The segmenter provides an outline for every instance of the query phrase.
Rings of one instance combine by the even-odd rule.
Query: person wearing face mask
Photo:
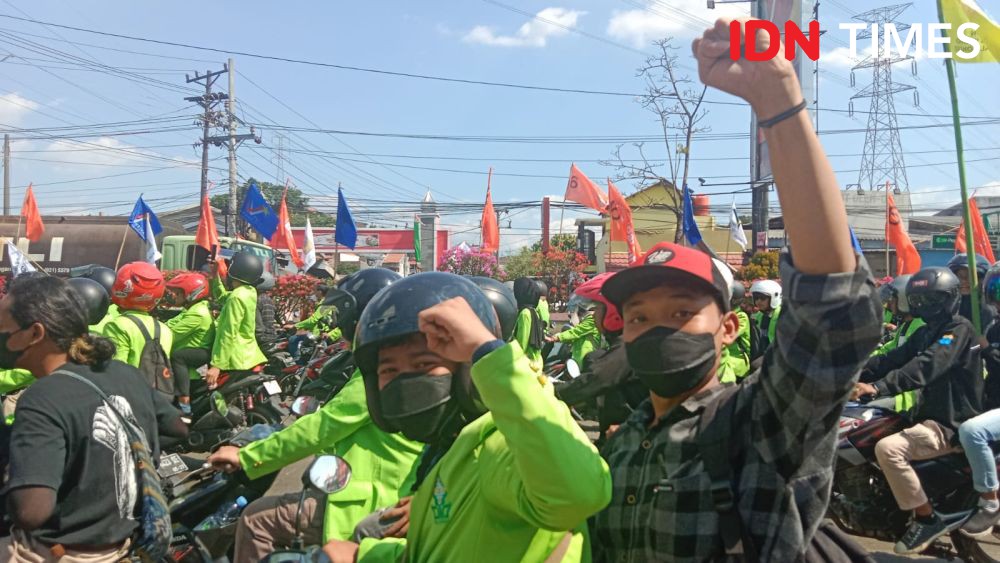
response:
[[[148,441],[153,459],[158,459],[158,435],[185,437],[187,429],[166,398],[149,387],[135,368],[111,358],[115,349],[110,341],[89,332],[85,303],[66,281],[50,276],[22,276],[14,280],[0,304],[0,368],[26,368],[37,380],[21,397],[10,440],[10,464],[7,485],[7,513],[14,523],[11,535],[0,541],[0,561],[62,561],[115,562],[127,559],[131,537],[139,526],[133,514],[139,493],[135,478],[135,468],[124,427],[88,381],[110,396],[115,408],[139,427]]]
[[[539,300],[536,309],[544,331],[551,327],[550,318],[550,312],[548,300],[548,285],[544,282],[540,280],[535,280],[539,287]]]
[[[971,283],[968,266],[968,254],[960,253],[950,259],[947,266],[959,279],[961,297],[958,314],[972,322],[972,312]],[[984,333],[993,324],[996,314],[995,310],[980,299],[981,321],[981,326]],[[978,279],[980,284],[990,267],[989,261],[984,257],[977,254],[975,258]]]
[[[223,304],[216,322],[216,332],[210,360],[210,366],[205,375],[205,381],[209,389],[215,389],[222,369],[231,372],[246,372],[268,361],[256,342],[256,325],[257,293],[255,286],[259,281],[264,270],[263,263],[259,257],[245,252],[236,252],[231,260],[225,285],[220,278],[217,264],[212,262],[210,268],[210,285],[214,298]]]
[[[792,64],[781,58],[763,62],[730,59],[730,20],[721,19],[692,45],[702,82],[747,100],[759,119],[769,146],[775,183],[791,247],[781,258],[783,309],[760,371],[740,385],[722,385],[717,378],[723,348],[736,341],[740,324],[731,309],[729,269],[698,250],[666,242],[655,245],[635,265],[613,275],[601,291],[623,314],[626,357],[635,374],[649,387],[649,397],[601,449],[612,471],[613,495],[610,506],[591,521],[595,562],[802,561],[818,533],[836,534],[823,524],[832,484],[838,418],[859,370],[881,336],[881,312],[870,271],[851,246],[847,218],[837,181],[808,117]],[[767,43],[767,34],[760,33],[756,41]]]
[[[926,324],[924,320],[911,314],[906,294],[906,286],[912,275],[901,275],[885,286],[889,288],[887,301],[886,305],[887,309],[898,322],[888,341],[877,349],[873,355],[884,355],[899,347],[915,334],[918,329]],[[919,390],[910,390],[895,396],[876,400],[872,404],[902,413],[910,411],[915,405],[919,394]]]
[[[237,526],[234,563],[257,563],[280,546],[290,544],[295,535],[295,516],[299,515],[305,542],[310,545],[350,538],[359,521],[378,507],[393,505],[409,495],[415,475],[416,460],[423,446],[397,433],[385,432],[373,423],[368,410],[365,385],[357,369],[344,387],[316,412],[299,418],[291,426],[244,447],[222,446],[207,459],[217,469],[230,472],[242,469],[251,480],[272,473],[311,455],[329,453],[342,456],[352,467],[352,476],[347,488],[324,497],[309,492],[300,514],[298,492],[258,499],[247,506]],[[402,278],[396,272],[382,268],[367,268],[343,280],[326,294],[323,305],[337,307],[342,330],[347,338],[353,340],[358,315],[379,291]],[[391,507],[382,516],[392,518],[405,508],[405,504]],[[406,524],[404,519],[398,527],[385,530],[389,535]]]
[[[908,391],[921,389],[921,399],[909,416],[916,425],[882,439],[875,446],[875,454],[900,509],[915,512],[911,524],[895,546],[896,554],[919,553],[952,527],[954,515],[939,515],[930,504],[911,462],[939,457],[953,452],[959,443],[958,430],[962,422],[981,414],[984,383],[979,339],[970,321],[958,313],[960,298],[960,279],[947,268],[934,267],[921,270],[912,276],[907,284],[906,291],[910,311],[925,321],[926,325],[918,330],[903,344],[887,354],[872,357],[867,363],[852,397],[890,397]]]
[[[379,292],[362,314],[355,340],[355,356],[366,385],[370,415],[379,428],[428,444],[417,472],[417,485],[410,506],[409,526],[405,539],[364,539],[361,544],[331,541],[323,549],[333,562],[404,561],[416,563],[435,561],[582,561],[589,549],[585,520],[607,503],[611,488],[606,466],[566,407],[540,382],[518,343],[502,341],[496,313],[490,302],[471,281],[450,273],[430,272],[407,277]]]
[[[774,280],[760,280],[752,284],[750,289],[754,305],[758,310],[753,316],[753,320],[757,325],[760,336],[760,344],[761,350],[766,350],[775,339],[777,323],[781,312],[782,294],[782,286]]]

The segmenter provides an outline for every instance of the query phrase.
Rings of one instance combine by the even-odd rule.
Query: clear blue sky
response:
[[[112,0],[1,0],[0,13],[103,31],[290,58],[466,79],[615,92],[640,92],[642,85],[635,72],[654,38],[674,35],[683,65],[691,66],[688,45],[704,21],[717,16],[699,0],[535,1],[503,0],[504,5],[560,23],[560,28],[484,0],[457,2],[297,2],[273,3],[201,2],[137,3]],[[197,203],[200,153],[190,146],[200,135],[187,118],[197,110],[182,98],[189,93],[108,72],[107,66],[185,88],[184,73],[220,69],[227,55],[89,34],[0,18],[0,55],[13,55],[0,64],[0,123],[22,128],[60,127],[175,116],[177,121],[110,127],[110,131],[176,127],[176,131],[80,140],[147,154],[150,158],[52,139],[15,142],[12,207],[19,207],[25,184],[34,181],[43,213],[94,212],[125,213],[141,191],[157,211]],[[545,92],[439,82],[236,57],[239,111],[248,121],[362,132],[497,137],[653,136],[659,124],[630,97]],[[596,161],[609,158],[617,143],[506,143],[412,139],[288,132],[285,175],[319,203],[334,194],[339,181],[360,215],[387,225],[407,223],[409,217],[364,215],[365,200],[417,200],[429,186],[438,202],[482,202],[488,166],[494,166],[493,191],[495,202],[534,200],[564,192],[569,163],[575,161],[596,181],[615,172]],[[929,212],[958,201],[958,181],[950,127],[904,129],[902,139],[916,212]],[[859,0],[824,1],[820,107],[846,111],[851,94],[849,61],[842,51],[848,36],[836,26],[873,5]],[[919,86],[921,108],[915,108],[908,93],[897,97],[901,126],[927,126],[949,121],[931,116],[950,113],[943,63],[921,59],[916,78],[903,63],[895,71],[900,81]],[[711,183],[746,182],[750,171],[748,139],[694,141],[692,178],[703,177]],[[965,128],[968,156],[970,185],[995,196],[1000,190],[1000,123]],[[999,116],[1000,65],[961,65],[959,80],[963,113],[970,119]],[[864,133],[823,136],[842,185],[856,183]],[[263,128],[263,146],[248,145],[240,150],[240,175],[276,181],[276,132]],[[507,252],[539,236],[539,213],[530,209],[500,223],[502,248]],[[709,104],[712,135],[748,133],[749,108]],[[867,116],[826,111],[821,114],[822,130],[864,129]],[[934,1],[919,0],[899,19],[913,23],[935,21]],[[223,149],[213,149],[211,178],[220,192],[228,178]],[[478,225],[478,215],[448,216],[443,222],[458,233]],[[979,0],[995,18],[1000,17],[1000,0]],[[424,170],[391,165],[455,169],[479,174]],[[709,101],[735,101],[720,92],[709,92]],[[719,194],[741,186],[719,186],[702,191]],[[649,143],[651,155],[661,157],[662,144]],[[728,204],[732,195],[716,195],[713,204]],[[859,71],[857,86],[867,84],[871,75]],[[336,154],[322,157],[301,152],[317,150]],[[736,205],[748,208],[749,197],[740,195]],[[854,108],[867,112],[867,100],[858,100]],[[479,238],[475,230],[454,240]]]

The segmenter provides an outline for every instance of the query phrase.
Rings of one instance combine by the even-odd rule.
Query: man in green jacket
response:
[[[191,415],[190,398],[191,380],[200,380],[199,368],[209,363],[215,338],[215,323],[209,304],[209,283],[202,273],[186,272],[173,277],[166,285],[168,294],[173,304],[184,308],[181,313],[167,321],[167,325],[173,334],[173,350],[171,356],[171,366],[175,379],[175,393],[181,412],[186,415]]]
[[[113,303],[119,307],[121,314],[104,326],[103,335],[114,343],[116,348],[114,358],[137,368],[139,367],[141,356],[147,341],[142,328],[151,338],[155,338],[159,329],[159,342],[168,358],[172,348],[172,333],[165,324],[153,318],[149,313],[153,310],[164,294],[165,284],[162,273],[153,265],[143,262],[133,262],[122,267],[118,273],[111,297]]]
[[[889,298],[886,303],[887,309],[894,317],[899,319],[899,323],[889,341],[876,350],[872,355],[884,355],[901,346],[921,327],[926,324],[923,319],[915,317],[911,314],[906,295],[906,285],[912,275],[902,275],[894,279],[890,284]],[[909,411],[916,405],[917,391],[908,391],[886,399],[885,405],[900,413]]]
[[[309,455],[331,453],[345,458],[352,468],[352,478],[347,488],[327,496],[325,504],[314,496],[307,498],[301,520],[306,544],[313,544],[336,539],[344,540],[349,538],[360,520],[378,508],[394,504],[410,493],[414,478],[415,463],[422,446],[396,433],[386,433],[373,424],[367,407],[365,385],[356,371],[344,388],[316,413],[304,416],[289,427],[241,449],[226,445],[210,456],[209,461],[218,468],[230,471],[240,468],[252,479],[274,472]],[[237,533],[236,561],[257,562],[279,545],[288,545],[294,534],[299,493],[258,499],[244,511]],[[340,319],[343,330],[353,340],[358,313],[379,290],[401,278],[388,269],[370,268],[342,281],[339,288],[326,296],[330,304],[338,303],[344,312]]]
[[[400,430],[408,437],[428,444],[417,473],[417,488],[410,506],[409,525],[405,539],[365,539],[361,545],[336,540],[323,548],[332,561],[491,561],[588,561],[590,548],[585,520],[608,503],[611,485],[606,465],[572,417],[568,408],[554,397],[551,386],[542,387],[519,344],[501,340],[496,315],[489,301],[472,282],[454,274],[430,272],[407,277],[379,293],[362,313],[356,338],[356,358],[366,386],[369,410],[375,424],[387,431]]]
[[[213,263],[211,267],[212,278],[211,285],[213,296],[223,304],[216,325],[216,335],[212,350],[210,366],[205,375],[205,379],[209,389],[215,389],[221,371],[248,371],[268,361],[257,344],[255,331],[257,296],[255,286],[263,272],[263,264],[260,258],[250,253],[238,252],[233,255],[226,281],[231,289],[226,289],[219,278],[218,265]]]
[[[742,305],[745,295],[745,288],[742,282],[734,281],[731,285],[732,296],[731,301],[732,310],[739,320],[739,330],[736,340],[731,344],[723,348],[718,371],[719,380],[723,383],[734,383],[749,375],[751,361],[750,357],[751,349],[750,320],[748,314],[742,310]]]
[[[584,366],[584,358],[600,344],[600,334],[597,328],[593,312],[594,303],[584,305],[589,308],[584,319],[574,327],[546,338],[550,342],[572,343],[572,359],[580,366]]]
[[[781,310],[782,296],[782,286],[775,280],[759,280],[751,285],[750,289],[754,304],[759,311],[753,315],[753,320],[757,324],[760,334],[760,343],[762,351],[766,350],[776,339],[776,330]]]

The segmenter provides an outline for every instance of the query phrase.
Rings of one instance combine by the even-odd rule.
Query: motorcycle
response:
[[[899,509],[884,474],[876,463],[875,447],[879,440],[905,429],[909,424],[905,417],[896,412],[871,405],[848,403],[840,417],[836,466],[828,515],[842,531],[852,535],[894,542],[904,534],[911,515]],[[979,495],[973,488],[969,466],[964,454],[959,453],[911,463],[925,491],[936,511],[950,524],[947,534],[951,541],[951,548],[942,540],[935,541],[924,554],[950,559],[956,556],[970,563],[995,563],[974,538],[963,535],[958,529],[975,509]]]
[[[200,460],[182,457],[177,454],[163,454],[158,469],[173,525],[174,538],[170,549],[168,561],[183,563],[207,563],[219,560],[230,551],[235,539],[236,521],[220,527],[212,525],[209,517],[216,513],[220,506],[232,503],[239,497],[252,501],[262,497],[275,481],[276,473],[250,481],[242,471],[228,474],[217,471]],[[242,429],[216,444],[215,449],[222,445],[243,446],[262,439],[281,429],[281,425],[257,425]],[[213,412],[221,419],[233,419],[235,409],[220,398],[214,402]]]
[[[288,548],[276,551],[266,557],[261,563],[317,563],[328,562],[329,558],[324,554],[320,546],[305,546],[300,525],[304,501],[308,490],[313,490],[327,495],[332,494],[345,488],[350,480],[352,469],[347,461],[335,455],[325,455],[316,457],[302,476],[303,489],[301,493],[295,520],[296,526],[294,539]]]

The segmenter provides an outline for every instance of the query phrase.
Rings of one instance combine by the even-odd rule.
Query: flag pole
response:
[[[963,223],[965,227],[966,245],[970,286],[970,292],[973,325],[978,333],[982,333],[981,315],[978,291],[979,282],[976,266],[976,253],[974,243],[966,175],[964,153],[964,145],[962,136],[957,88],[953,57],[947,57],[945,61],[951,99],[953,124],[956,146],[958,167],[962,201]],[[939,21],[944,22],[943,8],[940,0],[938,0],[937,5]],[[942,44],[946,52],[951,52],[950,44],[946,42]]]
[[[115,271],[117,271],[119,267],[127,237],[130,226],[126,222],[125,228],[120,246],[116,260],[115,267]]]
[[[885,254],[886,276],[891,276],[890,255],[889,243],[888,236],[885,236]],[[886,224],[886,228],[888,231],[889,219],[889,192],[891,184],[887,180],[885,187],[885,202]]]
[[[726,254],[725,261],[728,264],[730,250],[730,246],[732,241],[732,219],[730,222],[730,234],[727,238]],[[735,211],[735,194],[732,201],[731,210]]]

